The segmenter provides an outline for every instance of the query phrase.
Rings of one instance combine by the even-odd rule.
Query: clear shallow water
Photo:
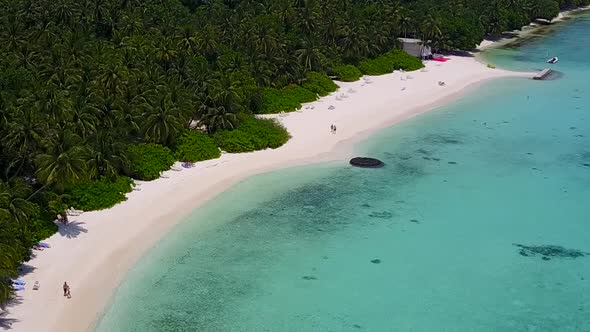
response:
[[[451,105],[383,131],[356,147],[360,154],[381,158],[387,164],[383,169],[367,170],[348,167],[344,162],[309,166],[271,173],[246,180],[196,212],[155,247],[132,270],[99,323],[99,331],[590,331],[590,257],[567,258],[520,255],[517,245],[557,245],[590,253],[590,165],[590,62],[581,54],[590,52],[590,21],[578,20],[549,37],[525,46],[521,52],[528,55],[548,47],[558,53],[563,79],[543,82],[515,79],[499,80],[483,86],[477,92]],[[543,67],[544,55],[525,59],[515,51],[511,54],[494,54],[496,63],[513,68]]]

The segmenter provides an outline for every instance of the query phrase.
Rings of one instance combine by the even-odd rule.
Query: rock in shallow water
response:
[[[376,168],[384,166],[384,163],[378,159],[365,157],[355,157],[350,160],[350,164],[357,167],[370,168]]]

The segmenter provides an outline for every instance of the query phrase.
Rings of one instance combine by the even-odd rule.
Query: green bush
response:
[[[257,145],[255,141],[257,139],[253,137],[246,132],[238,129],[235,130],[227,131],[228,130],[219,131],[214,134],[214,138],[216,143],[222,150],[233,153],[242,152],[248,152],[255,151]]]
[[[97,180],[81,184],[72,189],[69,198],[73,207],[81,210],[88,211],[99,210],[109,208],[126,199],[125,194],[132,190],[133,180],[128,177],[121,176],[113,180],[103,177]]]
[[[48,238],[58,231],[58,226],[52,221],[54,220],[38,218],[31,221],[29,228],[31,239],[33,243],[38,242],[47,238]]]
[[[420,59],[412,56],[401,50],[393,50],[374,59],[370,60],[365,60],[359,63],[357,67],[364,75],[381,75],[390,73],[394,70],[402,69],[408,71],[413,71],[424,67]]]
[[[332,92],[337,90],[339,86],[332,81],[326,74],[322,73],[314,72],[310,72],[307,76],[307,81],[301,86],[308,90],[321,96],[325,96]]]
[[[221,154],[213,139],[201,132],[197,131],[187,131],[182,134],[177,143],[176,156],[178,160],[188,162],[195,162],[205,160],[218,158]]]
[[[315,101],[317,98],[316,94],[298,85],[290,85],[282,89],[271,88],[263,90],[263,99],[261,113],[270,113],[291,112],[298,108],[300,108],[302,103]]]
[[[351,82],[359,80],[362,75],[361,71],[356,67],[353,65],[342,65],[334,68],[333,70],[339,80],[345,82]]]
[[[270,148],[276,148],[281,146],[289,140],[290,136],[286,129],[272,119],[261,119],[250,117],[244,118],[239,128],[231,131],[220,131],[214,134],[215,141],[222,150],[233,153],[244,152],[248,152]]]
[[[132,176],[141,180],[152,180],[158,178],[161,172],[169,169],[174,164],[175,160],[172,151],[168,148],[158,144],[150,143],[148,144],[143,144],[131,145],[128,149]]]

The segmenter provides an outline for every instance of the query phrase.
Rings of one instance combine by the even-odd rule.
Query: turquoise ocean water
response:
[[[486,84],[460,101],[378,133],[356,147],[358,154],[381,158],[387,165],[380,169],[351,169],[345,161],[295,168],[257,176],[244,181],[200,209],[168,235],[136,265],[114,295],[111,304],[99,321],[96,331],[590,331],[590,253],[590,224],[590,16],[584,15],[552,34],[514,50],[495,51],[487,56],[498,65],[514,69],[544,68],[547,54],[560,56],[561,79],[541,82],[519,79],[503,79]]]

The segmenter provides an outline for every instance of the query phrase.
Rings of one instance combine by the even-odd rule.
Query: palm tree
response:
[[[126,171],[129,165],[129,161],[126,154],[126,146],[121,140],[116,140],[116,136],[114,133],[107,130],[101,130],[91,138],[91,142],[89,154],[88,167],[90,177],[95,178],[101,176],[114,177],[122,171]]]
[[[229,77],[223,77],[222,79],[214,81],[208,90],[208,97],[205,103],[201,108],[200,122],[206,126],[207,130],[210,134],[223,129],[229,130],[236,128],[238,124],[237,113],[242,110],[242,106],[240,97],[235,86]]]
[[[127,68],[117,63],[110,63],[102,68],[99,81],[103,86],[113,94],[117,94],[119,92],[123,85],[127,83],[128,73]]]
[[[203,31],[199,31],[195,37],[195,42],[198,50],[200,50],[211,63],[217,56],[219,46],[218,43],[217,32],[215,28],[211,25],[207,25]]]
[[[237,128],[237,118],[236,114],[230,112],[223,106],[218,106],[216,107],[207,107],[206,110],[200,121],[201,123],[205,125],[209,134],[212,134],[219,130],[229,130]]]
[[[404,8],[400,8],[398,19],[401,32],[402,32],[405,39],[408,35],[408,31],[409,32],[413,31],[414,23],[411,17],[411,13],[407,12]]]
[[[355,61],[369,53],[369,45],[365,25],[360,23],[355,26],[343,26],[339,32],[340,36],[339,43],[340,49],[344,58],[350,61]]]
[[[60,23],[66,26],[70,25],[73,21],[76,15],[77,15],[76,10],[72,2],[65,0],[59,0],[54,4],[53,11],[53,15],[57,20]]]
[[[87,169],[88,153],[86,148],[82,143],[82,139],[70,130],[66,129],[58,131],[58,134],[50,141],[46,152],[37,156],[36,163],[38,168],[36,174],[38,181],[44,185],[29,197],[30,199],[48,186],[54,186],[57,190],[62,191],[66,188],[87,178]]]
[[[159,97],[157,101],[152,104],[149,111],[144,115],[145,119],[144,128],[144,134],[147,141],[159,143],[166,145],[171,145],[175,140],[182,126],[182,122],[179,118],[179,110],[171,100],[170,96],[163,95]]]
[[[302,48],[298,49],[295,53],[298,59],[300,65],[304,67],[309,70],[316,71],[322,69],[322,55],[320,50],[311,39],[308,39],[303,42]]]
[[[71,108],[71,101],[68,99],[66,94],[54,84],[49,83],[43,88],[36,91],[31,100],[36,113],[45,116],[48,120],[47,124],[49,127],[49,123],[64,123],[66,119],[70,118]]]
[[[196,47],[196,42],[194,30],[191,26],[184,26],[181,33],[181,37],[176,46],[179,49],[186,54],[190,55],[194,54]]]
[[[20,257],[16,248],[21,244],[14,240],[14,227],[5,219],[0,216],[0,309],[3,309],[2,305],[12,296],[13,291],[11,279],[17,277],[17,264],[19,263]]]
[[[429,14],[425,18],[421,27],[420,28],[422,35],[422,40],[427,43],[430,43],[435,45],[439,44],[442,37],[442,33],[440,29],[440,22],[434,16]]]
[[[28,107],[17,107],[11,110],[13,114],[6,129],[5,135],[1,143],[11,153],[6,153],[4,157],[9,158],[12,156],[14,159],[10,162],[5,174],[6,178],[9,178],[20,175],[23,169],[29,169],[26,164],[30,165],[33,154],[37,151],[45,134],[44,126],[37,113]],[[11,176],[9,172],[13,172]]]
[[[81,96],[77,96],[72,106],[71,112],[72,116],[69,122],[74,128],[77,134],[79,134],[83,139],[97,131],[98,118],[97,115],[98,114],[98,110],[88,103],[87,99]]]
[[[8,17],[8,24],[4,26],[0,34],[0,43],[5,49],[9,50],[14,51],[19,49],[26,44],[25,34],[23,34],[24,28],[21,21],[15,16],[13,15]]]
[[[30,187],[22,179],[14,181],[10,184],[0,181],[0,214],[2,214],[17,222],[22,223],[28,221],[29,217],[36,212],[36,205],[30,202],[26,199],[31,193]]]

